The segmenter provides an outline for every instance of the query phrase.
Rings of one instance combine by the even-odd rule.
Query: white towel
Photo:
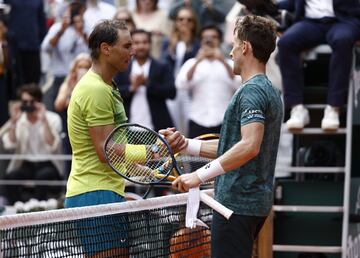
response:
[[[190,188],[189,190],[187,203],[186,216],[186,222],[185,224],[187,228],[195,228],[198,226],[202,226],[208,228],[209,228],[204,222],[197,218],[197,214],[199,209],[200,199],[200,191],[199,187],[195,188]]]

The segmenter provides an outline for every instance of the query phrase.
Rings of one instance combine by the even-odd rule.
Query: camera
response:
[[[204,44],[210,47],[214,47],[214,40],[213,42],[212,38],[204,38],[203,40]]]
[[[20,110],[23,112],[31,113],[31,112],[35,111],[35,106],[30,104],[31,105],[23,103],[20,107]]]

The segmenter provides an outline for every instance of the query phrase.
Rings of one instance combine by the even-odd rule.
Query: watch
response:
[[[150,150],[154,153],[158,153],[160,150],[159,146],[156,144],[152,144],[150,148]]]

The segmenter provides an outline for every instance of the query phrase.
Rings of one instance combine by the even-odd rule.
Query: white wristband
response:
[[[225,172],[220,163],[218,159],[216,159],[202,167],[196,171],[197,176],[198,176],[202,183],[204,183],[208,181],[213,178],[223,174],[225,174]]]
[[[198,156],[200,155],[201,145],[201,140],[192,139],[188,139],[188,142],[187,147],[183,150],[180,151],[182,152],[180,153],[194,156]]]

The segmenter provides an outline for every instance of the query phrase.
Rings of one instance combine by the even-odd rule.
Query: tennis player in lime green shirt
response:
[[[125,112],[122,99],[116,87],[111,81],[116,73],[126,70],[133,54],[131,36],[124,23],[114,20],[105,20],[96,25],[89,37],[89,46],[93,63],[91,68],[81,79],[73,90],[68,109],[68,130],[72,151],[72,166],[67,185],[66,197],[64,207],[69,208],[125,201],[124,194],[124,180],[112,170],[106,162],[103,149],[104,143],[108,135],[117,125],[127,122],[127,118]],[[88,256],[105,257],[112,255],[128,255],[127,233],[128,225],[126,216],[120,216],[104,218],[96,222],[85,220],[81,220],[76,223],[81,239],[84,251]],[[173,137],[168,139],[170,145],[178,146],[178,139],[185,140],[179,137],[180,133],[175,132]],[[106,235],[106,242],[102,239]]]
[[[118,21],[106,20],[96,25],[89,37],[89,45],[93,65],[77,84],[72,94],[68,109],[68,130],[72,151],[72,166],[67,185],[66,197],[64,205],[67,208],[118,202],[125,201],[124,194],[124,180],[120,177],[107,165],[103,150],[104,143],[107,136],[117,124],[125,123],[127,119],[120,94],[112,81],[113,76],[118,72],[126,70],[133,54],[131,36],[125,24]],[[128,225],[126,216],[121,216],[115,221],[108,221],[116,218],[110,218],[93,221],[81,220],[76,223],[77,229],[83,245],[83,249],[87,256],[108,257],[109,254],[124,255],[128,254],[127,231]],[[101,239],[105,234],[109,236],[106,242]]]
[[[124,181],[107,165],[103,150],[104,141],[113,128],[118,124],[125,123],[127,119],[120,94],[112,81],[113,76],[118,72],[126,70],[133,53],[131,36],[124,23],[108,20],[97,25],[89,36],[89,46],[93,64],[89,71],[83,76],[76,86],[72,94],[68,109],[68,131],[73,153],[71,170],[68,181],[65,204],[66,207],[75,207],[122,201],[124,194]],[[90,194],[89,202],[83,200],[85,194]],[[106,191],[105,195],[98,191]]]

